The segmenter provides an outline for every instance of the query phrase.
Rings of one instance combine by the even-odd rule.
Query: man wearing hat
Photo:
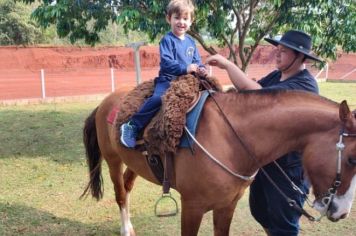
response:
[[[302,90],[312,92],[318,94],[318,85],[314,78],[304,66],[304,60],[309,59],[320,62],[322,61],[311,54],[311,47],[312,41],[310,36],[302,31],[290,30],[283,35],[280,40],[267,38],[265,40],[277,47],[276,62],[277,69],[261,79],[257,82],[250,79],[234,64],[222,56],[217,54],[209,57],[206,62],[213,66],[217,66],[227,71],[230,79],[235,87],[242,90],[261,89],[279,89]],[[278,236],[285,235],[291,236],[298,235],[300,213],[288,205],[285,197],[283,197],[260,170],[250,187],[250,209],[253,216],[263,227],[268,235]],[[306,193],[308,192],[308,183],[304,177],[301,159],[301,155],[297,150],[281,157],[277,160],[277,164],[271,163],[263,167],[264,169],[285,195],[294,200],[301,208],[306,198],[293,189],[289,181],[284,175],[279,168],[280,167],[299,188]]]

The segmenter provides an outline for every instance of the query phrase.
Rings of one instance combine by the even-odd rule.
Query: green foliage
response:
[[[314,50],[319,56],[326,58],[336,59],[337,48],[341,47],[344,52],[356,52],[356,6],[355,1],[349,0],[337,0],[333,1],[327,0],[320,1],[322,0],[305,1],[301,0],[300,3],[295,3],[301,7],[292,9],[290,16],[286,14],[285,22],[287,27],[300,29],[305,31],[312,35],[313,37],[315,47]]]
[[[354,0],[268,0],[264,1],[248,0],[226,0],[212,1],[196,0],[196,19],[189,32],[210,54],[217,52],[207,43],[212,39],[217,42],[219,46],[229,47],[230,52],[229,56],[233,62],[245,71],[253,53],[265,36],[274,36],[282,33],[291,28],[304,30],[313,36],[314,49],[321,57],[335,59],[338,46],[347,52],[356,51],[356,31],[355,27],[356,15],[356,4]],[[56,1],[52,0],[42,0],[40,5],[32,15],[43,28],[55,23],[59,37],[68,37],[72,43],[78,40],[83,40],[87,43],[93,45],[101,40],[98,32],[105,30],[109,26],[109,22],[117,23],[123,26],[125,32],[134,31],[145,32],[152,41],[170,30],[165,18],[165,8],[170,0],[99,0],[95,1],[73,0]],[[28,4],[36,0],[21,0]],[[246,38],[253,39],[246,45]]]
[[[41,31],[34,21],[30,20],[30,16],[31,8],[27,6],[22,3],[16,3],[10,0],[0,0],[0,45],[25,45],[39,43],[43,39]]]
[[[41,4],[33,13],[32,15],[42,27],[47,28],[52,24],[56,25],[57,34],[61,37],[68,37],[72,44],[78,40],[83,40],[88,44],[93,45],[99,41],[99,36],[98,32],[105,30],[109,23],[115,21],[116,15],[114,6],[118,5],[118,1],[114,0],[113,1],[107,0],[90,1],[72,0],[55,1],[53,0],[43,0]],[[35,0],[22,0],[27,3],[31,3]]]

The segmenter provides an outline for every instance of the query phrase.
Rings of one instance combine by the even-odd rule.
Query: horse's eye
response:
[[[349,164],[351,165],[355,165],[356,167],[356,158],[349,157],[348,160]]]

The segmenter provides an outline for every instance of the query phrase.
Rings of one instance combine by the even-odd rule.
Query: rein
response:
[[[314,217],[296,203],[296,201],[288,197],[278,186],[264,169],[262,166],[260,169],[265,176],[269,181],[285,199],[291,207],[306,217],[311,221],[320,221],[326,214],[337,192],[338,187],[341,185],[341,169],[342,151],[344,150],[345,146],[343,142],[343,137],[356,137],[356,133],[345,133],[343,128],[339,137],[339,141],[336,145],[336,149],[338,153],[337,162],[336,178],[333,183],[331,188],[329,188],[327,193],[323,195],[321,201],[325,207],[326,210],[318,217]],[[248,147],[237,133],[214,97],[208,85],[207,90],[210,96],[218,108],[225,121],[233,132],[235,136],[246,151],[248,153],[249,157],[253,159],[255,163],[259,166],[256,156],[252,153]],[[250,176],[243,176],[233,172],[210,154],[192,135],[186,127],[185,128],[189,135],[194,141],[208,156],[211,159],[219,165],[228,172],[234,176],[240,178],[244,180],[252,180],[258,174],[258,169],[254,174]],[[313,207],[313,204],[310,204],[310,201],[307,196],[288,176],[278,164],[275,160],[274,162],[282,173],[290,183],[293,189],[298,192],[305,197],[309,205]],[[203,86],[206,86],[205,81],[201,80]]]
[[[258,172],[258,169],[253,175],[249,176],[241,175],[235,172],[234,172],[221,162],[217,159],[211,154],[210,154],[208,150],[203,147],[199,142],[191,133],[187,127],[185,125],[185,130],[189,136],[200,148],[209,158],[225,170],[232,175],[246,181],[250,181],[254,179]]]

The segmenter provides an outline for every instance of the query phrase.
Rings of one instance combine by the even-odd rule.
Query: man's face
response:
[[[288,67],[298,55],[296,55],[294,51],[291,49],[282,45],[278,45],[277,48],[276,61],[276,65],[279,70],[282,70]]]

